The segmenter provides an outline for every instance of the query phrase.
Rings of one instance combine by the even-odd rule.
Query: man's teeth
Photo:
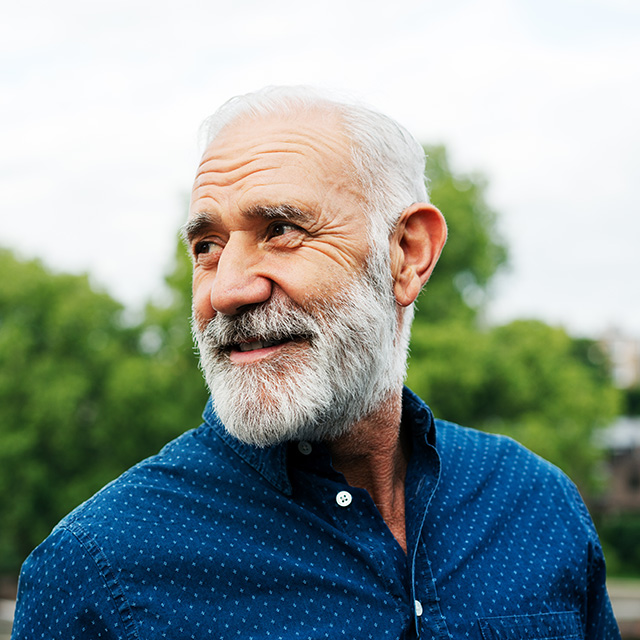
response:
[[[255,341],[251,342],[247,342],[238,344],[238,349],[243,352],[251,351],[255,350],[269,347],[277,345],[277,341]]]

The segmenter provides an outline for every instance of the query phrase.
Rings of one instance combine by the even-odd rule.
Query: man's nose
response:
[[[268,300],[271,295],[273,284],[271,280],[260,272],[261,258],[259,250],[238,238],[232,236],[223,249],[217,265],[216,274],[211,287],[211,305],[216,312],[231,315],[239,313],[244,307],[259,304]]]

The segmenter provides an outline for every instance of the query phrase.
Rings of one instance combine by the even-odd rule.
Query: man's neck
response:
[[[355,425],[348,434],[329,443],[334,468],[342,473],[351,486],[359,487],[368,491],[387,525],[402,548],[406,553],[405,512],[404,487],[407,466],[410,453],[410,446],[401,436],[400,430],[402,405],[401,392],[398,392],[377,411]]]

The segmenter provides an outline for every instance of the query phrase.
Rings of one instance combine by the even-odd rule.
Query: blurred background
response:
[[[223,2],[61,1],[28,0],[3,8],[0,37],[0,616],[8,629],[19,565],[64,514],[122,471],[186,429],[197,426],[206,395],[193,353],[188,325],[190,267],[175,233],[186,216],[188,194],[200,153],[197,134],[199,123],[229,97],[270,84],[308,84],[335,89],[375,106],[407,126],[427,147],[431,198],[449,221],[450,239],[430,284],[419,301],[408,382],[441,417],[513,436],[566,471],[578,485],[591,510],[605,547],[614,603],[625,638],[640,637],[640,289],[640,193],[637,188],[640,171],[640,5],[634,0],[396,0],[329,0],[317,5],[288,0]]]

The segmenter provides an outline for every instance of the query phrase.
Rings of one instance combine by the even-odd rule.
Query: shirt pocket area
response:
[[[560,612],[535,615],[526,615],[482,618],[478,620],[483,640],[584,640],[580,618],[577,612]]]

